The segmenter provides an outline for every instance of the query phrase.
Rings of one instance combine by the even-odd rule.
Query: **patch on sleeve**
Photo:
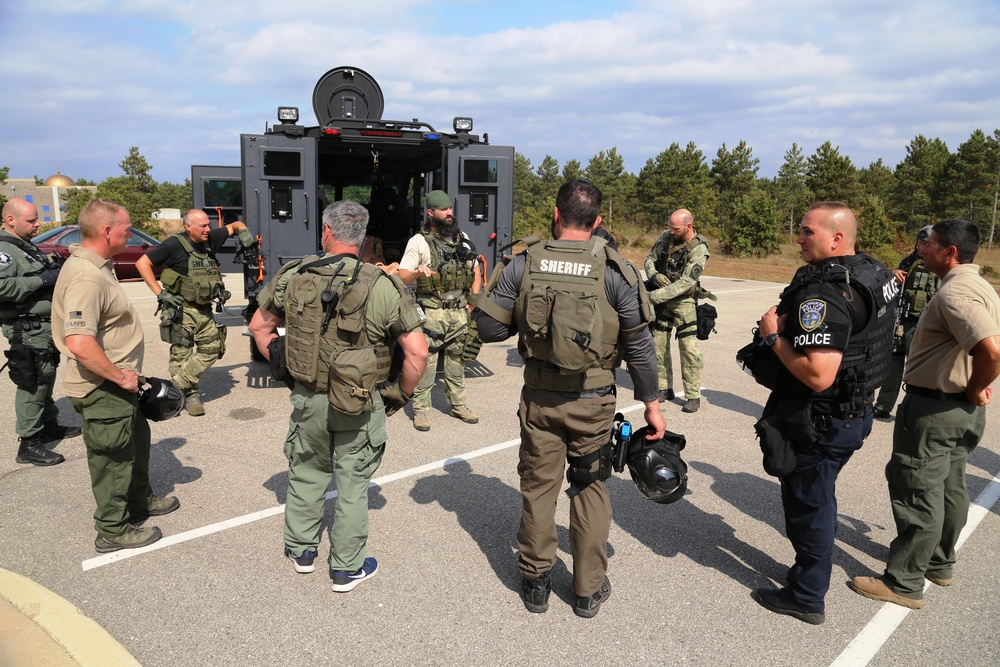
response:
[[[698,280],[702,274],[702,267],[696,263],[691,269],[690,272],[691,277],[695,280]]]
[[[88,324],[84,319],[82,311],[69,311],[64,325],[64,329],[87,328]]]
[[[7,268],[12,262],[12,257],[8,253],[4,252],[0,252],[0,267]]]
[[[825,320],[827,305],[825,301],[816,299],[812,299],[804,302],[800,305],[799,312],[799,323],[804,332],[810,332],[816,330]]]

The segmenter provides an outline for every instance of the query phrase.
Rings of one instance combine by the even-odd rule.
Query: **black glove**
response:
[[[181,308],[183,305],[183,298],[178,294],[176,294],[162,290],[157,296],[157,298],[160,303],[162,308],[170,307],[175,308]]]
[[[249,249],[255,247],[257,244],[256,239],[250,231],[249,229],[244,227],[237,232],[237,237],[241,245],[245,248]]]
[[[52,286],[56,283],[60,270],[59,268],[51,268],[43,271],[37,276],[41,279],[42,285],[46,287]]]
[[[379,393],[383,400],[386,417],[390,417],[405,406],[413,398],[407,395],[401,390],[399,382],[382,384],[378,388]]]

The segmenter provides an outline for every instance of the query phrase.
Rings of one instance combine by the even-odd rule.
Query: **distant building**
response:
[[[58,166],[55,174],[47,178],[42,185],[36,185],[34,178],[8,178],[5,185],[0,186],[0,192],[9,199],[16,198],[22,198],[34,204],[38,211],[40,222],[44,225],[62,225],[65,213],[65,205],[62,201],[67,191],[73,189],[81,189],[90,191],[92,195],[96,197],[97,186],[77,186],[72,179],[60,173]]]

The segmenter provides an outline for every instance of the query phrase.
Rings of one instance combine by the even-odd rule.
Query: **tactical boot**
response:
[[[460,405],[452,405],[449,415],[459,419],[464,422],[470,424],[476,424],[480,421],[478,416],[470,410],[464,404]]]
[[[543,613],[547,611],[548,607],[548,600],[551,590],[550,572],[545,572],[537,578],[532,580],[525,578],[522,581],[520,596],[527,610],[532,613]]]
[[[39,435],[44,435],[50,441],[76,437],[82,433],[82,429],[80,426],[60,425],[56,423],[45,425]]]
[[[688,399],[685,403],[682,408],[682,412],[687,413],[693,413],[698,411],[700,407],[700,398],[696,398],[692,399]]]
[[[429,431],[431,427],[430,418],[428,412],[414,412],[413,422],[414,428],[419,431]]]
[[[108,553],[123,549],[138,548],[152,544],[161,539],[162,534],[158,527],[143,527],[129,526],[125,533],[109,539],[99,534],[95,541],[95,547],[98,553]]]
[[[43,435],[37,434],[27,438],[21,438],[19,448],[15,459],[17,463],[29,463],[39,466],[49,466],[61,463],[66,459],[60,454],[44,447],[43,443],[49,440]]]
[[[849,583],[849,587],[857,593],[863,596],[874,600],[893,603],[911,609],[922,609],[925,603],[923,599],[912,598],[900,595],[888,587],[880,577],[859,576],[852,579]]]
[[[206,414],[203,404],[198,393],[196,392],[186,396],[186,408],[189,415],[194,416],[202,416]]]
[[[602,603],[610,597],[611,591],[611,583],[606,575],[599,590],[591,595],[587,596],[577,596],[574,608],[574,613],[580,617],[589,618],[596,616]]]
[[[661,403],[666,401],[670,401],[674,400],[675,396],[674,390],[671,388],[667,389],[663,389],[659,390],[658,395],[658,401]]]
[[[824,623],[825,619],[824,612],[811,610],[792,599],[790,592],[786,589],[761,588],[753,591],[750,596],[759,604],[773,613],[787,615],[809,624],[816,625]]]
[[[151,516],[159,516],[171,513],[180,507],[179,499],[175,497],[171,497],[161,498],[153,495],[147,502],[147,506],[145,510],[130,517],[130,523],[137,525],[143,522]]]

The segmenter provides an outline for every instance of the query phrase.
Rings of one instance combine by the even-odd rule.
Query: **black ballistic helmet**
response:
[[[147,419],[154,421],[162,421],[177,416],[185,407],[185,396],[171,381],[154,377],[146,379],[146,385],[141,388],[139,394],[139,405]]]
[[[662,504],[672,503],[683,497],[687,487],[687,466],[679,456],[686,443],[686,438],[682,435],[666,431],[661,440],[651,442],[645,439],[650,427],[646,426],[634,432],[628,442],[629,451],[627,462],[630,474],[640,493],[650,500]]]

